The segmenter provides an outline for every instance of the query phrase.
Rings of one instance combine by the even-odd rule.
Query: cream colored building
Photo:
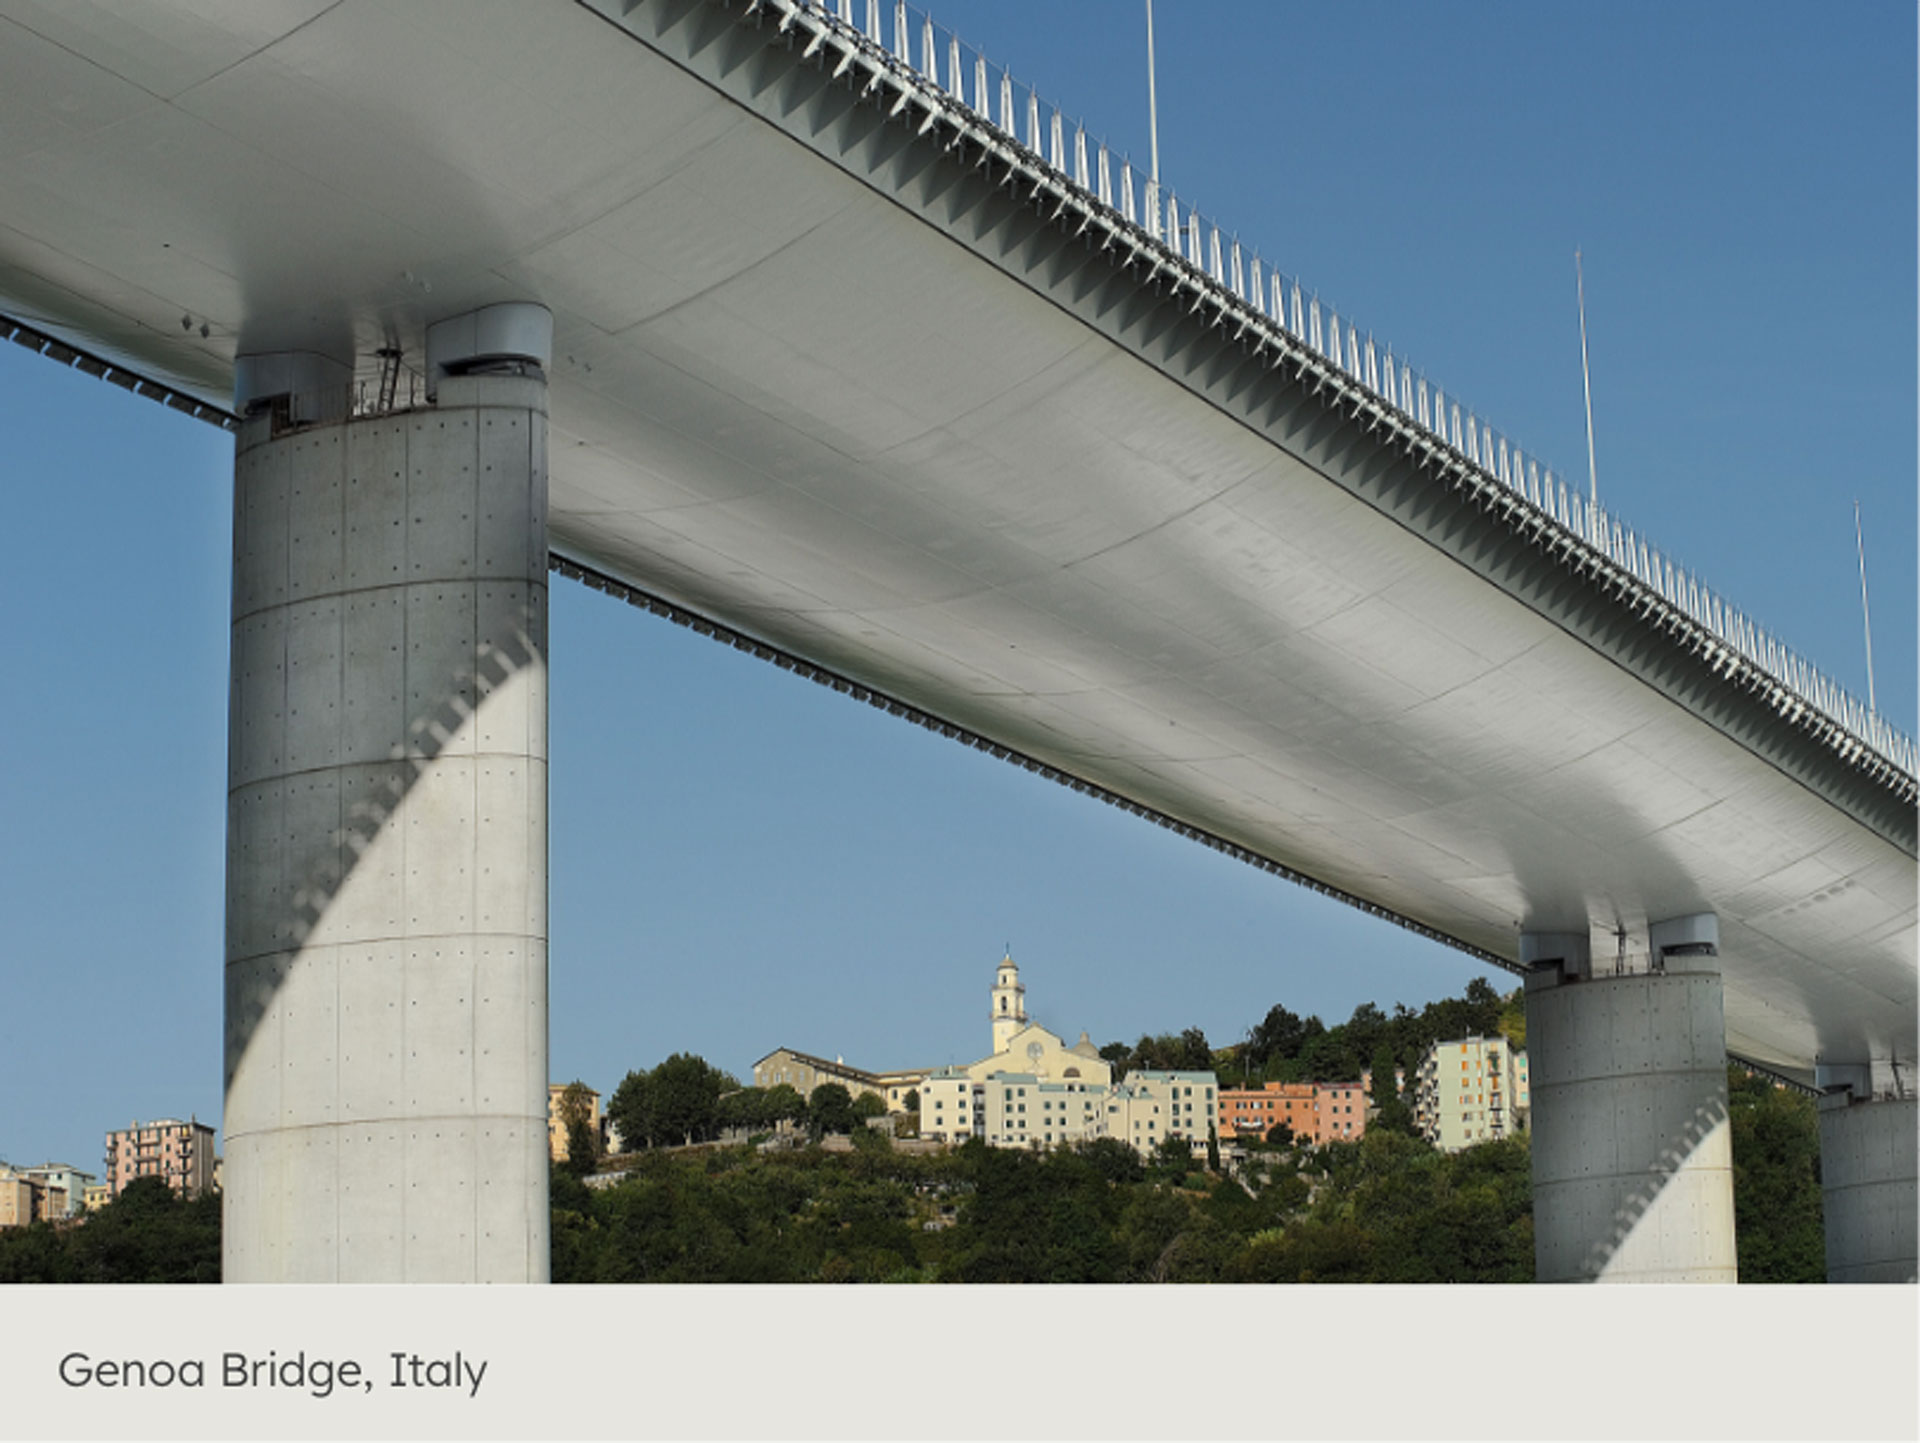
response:
[[[1106,1101],[1106,1134],[1124,1140],[1145,1157],[1167,1137],[1177,1135],[1187,1140],[1195,1154],[1203,1154],[1210,1139],[1217,1139],[1219,1116],[1217,1078],[1212,1072],[1182,1071],[1132,1072],[1111,1089]]]
[[[998,966],[991,991],[989,1012],[993,1051],[985,1058],[957,1070],[979,1082],[998,1072],[1018,1070],[1047,1083],[1109,1084],[1111,1072],[1084,1031],[1071,1047],[1056,1034],[1030,1020],[1025,1007],[1025,988],[1009,955]],[[951,1068],[874,1072],[782,1047],[758,1061],[753,1068],[754,1085],[762,1089],[787,1084],[806,1096],[825,1082],[837,1082],[855,1096],[869,1091],[882,1099],[890,1112],[907,1112],[908,1093],[920,1091],[923,1122],[932,1111],[926,1088],[934,1077],[948,1078],[940,1097],[953,1096]],[[950,1107],[943,1113],[949,1120],[954,1115]]]
[[[932,1141],[959,1142],[975,1136],[992,1146],[1046,1147],[1106,1136],[1105,1104],[1109,1088],[1104,1082],[1050,1080],[1036,1073],[998,1072],[976,1078],[969,1069],[951,1068],[930,1073],[921,1086],[920,1136]]]
[[[1111,1067],[1097,1052],[1084,1030],[1078,1041],[1070,1046],[1057,1034],[1035,1023],[1027,1022],[1005,1035],[1008,1046],[963,1068],[974,1079],[984,1079],[1001,1072],[1018,1071],[1049,1082],[1104,1086],[1111,1085]]]
[[[1084,1030],[1073,1044],[1029,1017],[1019,970],[1009,954],[998,964],[988,1000],[992,1052],[972,1063],[935,1069],[874,1073],[785,1048],[775,1050],[754,1065],[754,1085],[763,1089],[786,1084],[806,1096],[825,1082],[838,1082],[852,1094],[875,1093],[895,1112],[905,1111],[908,1093],[919,1092],[919,1134],[924,1140],[954,1144],[976,1137],[989,1145],[1042,1148],[1115,1135],[1146,1154],[1171,1132],[1179,1132],[1201,1149],[1218,1128],[1217,1083],[1212,1073],[1138,1073],[1115,1088],[1112,1071]]]
[[[838,1059],[832,1061],[783,1046],[753,1064],[754,1087],[768,1089],[782,1085],[792,1086],[803,1098],[808,1098],[817,1087],[834,1082],[844,1087],[853,1098],[868,1092],[888,1102],[890,1110],[894,1110],[889,1088],[903,1096],[912,1084],[900,1085],[898,1080],[903,1077],[919,1078],[920,1073],[880,1074],[851,1066]]]
[[[929,1073],[924,1069],[909,1069],[874,1074],[890,1113],[905,1113],[912,1110],[908,1105],[909,1095],[917,1092]]]
[[[1111,1070],[1084,1031],[1073,1045],[1028,1017],[1018,968],[1009,954],[999,963],[990,992],[989,1017],[993,1052],[970,1064],[936,1069],[921,1080],[921,1137],[953,1143],[974,1135],[994,1146],[1050,1146],[1105,1134],[1104,1100],[1111,1083]]]
[[[962,1069],[975,1080],[984,1080],[998,1073],[1027,1073],[1042,1082],[1106,1087],[1111,1085],[1111,1066],[1101,1058],[1085,1030],[1070,1047],[1062,1037],[1030,1019],[1025,1010],[1025,990],[1010,954],[999,964],[990,996],[990,1015],[993,1052]]]
[[[1512,1135],[1523,1128],[1530,1106],[1526,1055],[1511,1048],[1504,1037],[1473,1037],[1434,1043],[1417,1069],[1414,1105],[1416,1123],[1422,1135],[1437,1148],[1449,1152]]]
[[[59,1218],[70,1218],[78,1216],[85,1210],[84,1197],[89,1188],[100,1185],[94,1175],[80,1170],[68,1164],[48,1162],[37,1166],[17,1170],[59,1193],[60,1211],[49,1216]],[[214,1186],[218,1186],[217,1159]]]
[[[67,1216],[67,1193],[65,1187],[30,1173],[0,1165],[0,1229],[25,1227],[36,1221],[50,1221]]]

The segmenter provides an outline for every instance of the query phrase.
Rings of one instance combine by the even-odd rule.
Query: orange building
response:
[[[1317,1145],[1332,1140],[1352,1140],[1364,1134],[1368,1099],[1365,1081],[1332,1083],[1301,1083],[1267,1082],[1257,1089],[1222,1089],[1219,1094],[1220,1130],[1223,1136],[1264,1136],[1275,1126],[1284,1122],[1298,1141]]]
[[[1246,1135],[1263,1137],[1275,1126],[1285,1122],[1298,1140],[1312,1140],[1315,1132],[1315,1083],[1267,1082],[1257,1089],[1222,1088],[1219,1093],[1219,1128],[1223,1136]]]

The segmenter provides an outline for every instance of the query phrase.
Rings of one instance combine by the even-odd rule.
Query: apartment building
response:
[[[1316,1107],[1316,1084],[1309,1082],[1267,1082],[1256,1088],[1221,1088],[1218,1095],[1219,1125],[1222,1136],[1264,1137],[1283,1122],[1297,1140],[1313,1140],[1318,1125]]]
[[[55,1220],[67,1216],[68,1198],[64,1187],[32,1172],[0,1165],[0,1229],[25,1227],[34,1222]]]
[[[1218,1095],[1221,1135],[1263,1137],[1284,1122],[1296,1141],[1315,1145],[1338,1140],[1351,1141],[1364,1135],[1370,1098],[1368,1079],[1355,1082],[1267,1082],[1258,1088],[1222,1089]]]
[[[1314,1104],[1314,1140],[1316,1144],[1334,1141],[1353,1141],[1364,1134],[1367,1116],[1368,1099],[1367,1080],[1315,1083]]]
[[[192,1119],[163,1118],[143,1124],[136,1120],[128,1129],[109,1132],[106,1138],[105,1174],[111,1197],[118,1197],[128,1183],[140,1177],[161,1177],[177,1193],[192,1198],[216,1186],[215,1130]]]
[[[1037,1073],[1001,1072],[977,1078],[964,1068],[942,1068],[926,1076],[921,1085],[920,1135],[929,1140],[955,1143],[976,1136],[993,1146],[1044,1147],[1089,1140],[1106,1134],[1106,1087],[1103,1083],[1052,1079]]]
[[[1145,1157],[1166,1138],[1177,1135],[1187,1140],[1196,1154],[1203,1154],[1208,1141],[1218,1136],[1220,1114],[1215,1073],[1193,1071],[1146,1071],[1130,1073],[1111,1088],[1107,1100],[1107,1135],[1126,1141]]]
[[[1483,1141],[1499,1140],[1523,1129],[1530,1104],[1526,1055],[1511,1048],[1503,1037],[1472,1037],[1433,1043],[1416,1071],[1414,1107],[1416,1125],[1429,1142],[1444,1151],[1456,1151]]]
[[[64,1199],[62,1210],[55,1216],[66,1218],[76,1217],[85,1210],[85,1195],[98,1181],[94,1175],[80,1170],[68,1164],[49,1162],[37,1166],[18,1170],[26,1175],[62,1192]]]

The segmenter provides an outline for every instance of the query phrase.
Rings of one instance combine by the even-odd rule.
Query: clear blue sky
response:
[[[1838,678],[1866,691],[1851,501],[1864,503],[1881,709],[1911,733],[1915,708],[1915,19],[1911,6],[1857,5],[1824,20],[1785,4],[1419,7],[1162,0],[1157,16],[1163,178],[1543,458],[1577,477],[1586,458],[1572,255],[1585,252],[1600,492],[1607,504]],[[1102,1041],[1197,1024],[1225,1043],[1278,1002],[1337,1021],[1363,1000],[1416,1004],[1461,990],[1478,965],[556,578],[552,616],[552,1071],[603,1088],[679,1049],[739,1072],[781,1043],[878,1067],[968,1060],[985,1050],[990,971],[1010,942],[1042,1021]],[[164,1113],[219,1118],[230,439],[117,389],[0,347],[0,485],[10,546],[0,591],[11,624],[0,636],[0,1016],[6,1020],[0,1158],[97,1166],[106,1129]],[[1125,151],[1148,150],[1142,5],[954,0],[934,14]]]

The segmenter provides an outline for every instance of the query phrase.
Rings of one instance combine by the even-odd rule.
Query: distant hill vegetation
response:
[[[651,1147],[622,1160],[623,1177],[585,1182],[597,1162],[585,1142],[552,1174],[552,1274],[555,1282],[1524,1282],[1533,1276],[1529,1142],[1524,1134],[1446,1155],[1413,1136],[1404,1104],[1376,1090],[1384,1114],[1360,1140],[1319,1146],[1259,1145],[1221,1171],[1194,1162],[1181,1142],[1145,1160],[1113,1138],[1044,1153],[990,1148],[973,1141],[951,1151],[897,1152],[843,1089],[826,1087],[804,1100],[789,1088],[743,1089],[701,1059],[679,1053],[651,1071],[630,1074],[611,1110]],[[1464,997],[1385,1014],[1369,1003],[1331,1029],[1277,1005],[1237,1044],[1214,1051],[1196,1028],[1102,1049],[1116,1067],[1212,1067],[1227,1086],[1245,1080],[1350,1080],[1362,1068],[1412,1067],[1432,1041],[1478,1033],[1525,1040],[1520,1000],[1475,982]],[[1811,1099],[1732,1066],[1728,1081],[1741,1281],[1816,1282],[1824,1277],[1817,1128]],[[215,1282],[220,1272],[220,1198],[179,1199],[157,1179],[141,1179],[85,1222],[0,1232],[0,1282]],[[698,1141],[782,1125],[812,1144],[779,1151]],[[850,1138],[837,1152],[817,1144],[833,1134]]]

